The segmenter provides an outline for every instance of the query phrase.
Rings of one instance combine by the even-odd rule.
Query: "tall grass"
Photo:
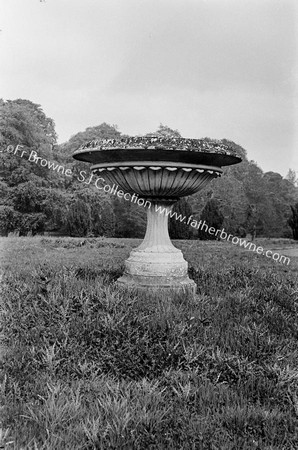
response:
[[[123,270],[122,263],[129,249],[124,241],[112,245],[113,253],[109,252],[111,243],[97,245],[95,241],[80,246],[78,241],[32,240],[18,242],[8,252],[2,286],[2,321],[7,351],[2,363],[2,445],[7,448],[26,449],[255,449],[298,449],[298,315],[297,277],[291,270],[285,272],[283,267],[268,263],[267,270],[257,266],[257,259],[229,258],[230,247],[224,246],[219,256],[217,247],[209,246],[207,255],[200,254],[190,268],[190,275],[198,284],[198,293],[195,298],[168,294],[157,296],[130,294],[118,289],[114,282]],[[220,264],[224,253],[227,265]],[[195,260],[195,255],[190,253],[190,259]]]

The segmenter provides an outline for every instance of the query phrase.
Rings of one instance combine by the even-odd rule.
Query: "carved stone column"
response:
[[[134,287],[140,290],[149,288],[182,290],[194,293],[196,285],[188,276],[188,263],[184,260],[182,252],[173,245],[170,239],[168,231],[168,218],[173,206],[177,199],[158,199],[150,199],[151,205],[147,212],[147,227],[144,239],[140,246],[133,250],[128,258],[125,262],[125,271],[123,276],[118,279],[117,283],[123,286]]]

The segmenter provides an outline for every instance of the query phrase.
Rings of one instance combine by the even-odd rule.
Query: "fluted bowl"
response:
[[[169,139],[160,139],[154,146],[150,140],[149,145],[140,138],[134,138],[133,144],[128,138],[123,145],[123,140],[110,140],[94,141],[82,147],[73,155],[75,159],[92,163],[91,170],[104,181],[117,185],[124,191],[131,194],[135,193],[143,197],[177,198],[190,195],[200,190],[210,181],[214,178],[221,176],[223,166],[235,164],[242,160],[225,145],[220,146],[217,141],[208,143],[208,149],[198,146],[198,142],[205,142],[198,140],[178,139],[178,144]],[[194,144],[187,146],[189,141]]]

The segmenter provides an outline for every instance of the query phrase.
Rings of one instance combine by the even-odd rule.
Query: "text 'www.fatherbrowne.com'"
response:
[[[217,229],[213,227],[208,226],[207,222],[200,220],[198,221],[193,218],[193,214],[187,217],[161,205],[155,205],[155,210],[161,214],[165,214],[169,218],[177,220],[182,223],[184,223],[198,230],[203,231],[222,240],[228,241],[235,245],[238,245],[248,250],[249,251],[253,251],[260,255],[263,255],[276,261],[284,264],[289,265],[290,261],[290,258],[285,256],[278,253],[274,253],[270,250],[265,250],[262,246],[258,246],[254,243],[238,237],[228,233],[223,229]]]

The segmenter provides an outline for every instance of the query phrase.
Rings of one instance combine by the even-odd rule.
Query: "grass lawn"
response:
[[[32,237],[28,238],[1,238],[1,310],[2,336],[1,387],[2,421],[0,435],[0,449],[47,449],[56,450],[129,449],[284,450],[298,450],[298,265],[297,244],[266,240],[258,242],[266,249],[276,249],[283,255],[282,248],[291,246],[291,262],[288,266],[224,242],[177,241],[176,246],[182,249],[190,267],[189,272],[198,285],[196,298],[166,295],[155,298],[124,293],[113,284],[123,271],[123,264],[130,251],[140,241],[134,240]]]

